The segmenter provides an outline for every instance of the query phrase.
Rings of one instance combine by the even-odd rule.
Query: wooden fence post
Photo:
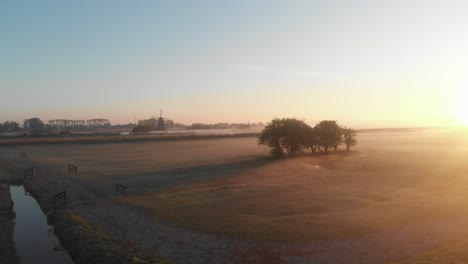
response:
[[[68,174],[70,175],[74,174],[72,175],[77,175],[78,171],[78,167],[70,164],[68,166]]]
[[[117,198],[119,196],[119,192],[120,193],[126,194],[127,188],[126,186],[120,184],[116,184],[115,188],[117,189],[115,190]]]

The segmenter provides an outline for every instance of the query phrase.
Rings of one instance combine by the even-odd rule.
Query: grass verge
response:
[[[103,231],[98,228],[94,227],[76,211],[72,209],[67,209],[62,211],[58,211],[53,214],[51,218],[55,227],[55,231],[59,237],[61,242],[76,262],[85,264],[90,263],[99,263],[103,264],[110,263],[131,263],[135,264],[146,263],[167,263],[161,259],[145,259],[138,254],[134,246],[128,242],[117,242],[106,235]]]

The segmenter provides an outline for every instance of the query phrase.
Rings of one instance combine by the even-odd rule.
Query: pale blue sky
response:
[[[62,1],[34,1],[0,0],[0,121],[17,120],[37,116],[45,121],[58,118],[85,119],[100,117],[109,118],[114,123],[133,122],[134,114],[140,119],[158,115],[160,107],[164,109],[167,116],[179,122],[265,122],[274,117],[301,117],[311,123],[321,119],[336,119],[348,125],[358,127],[439,125],[460,123],[468,101],[466,89],[468,68],[468,5],[463,1],[203,1]]]

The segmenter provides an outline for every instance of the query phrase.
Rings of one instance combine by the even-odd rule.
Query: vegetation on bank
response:
[[[275,118],[267,125],[258,137],[258,144],[269,147],[271,154],[275,157],[282,157],[286,153],[291,156],[296,155],[306,149],[310,149],[312,153],[319,152],[327,152],[332,148],[336,151],[340,145],[344,143],[348,151],[357,144],[356,133],[353,129],[340,126],[336,121],[328,120],[321,121],[313,127],[310,126],[303,121],[295,118],[283,118],[281,119]]]
[[[11,197],[8,184],[0,184],[0,257],[1,255],[0,262],[3,263],[10,263],[12,264],[19,263],[19,259],[16,252],[14,241],[13,242],[14,226],[13,220],[15,217],[15,211],[10,211],[11,201]],[[0,170],[0,180],[4,180],[3,179],[2,175]]]
[[[101,230],[93,226],[75,210],[69,209],[56,212],[53,217],[54,225],[56,232],[59,236],[61,242],[73,258],[78,263],[100,263],[104,264],[109,263],[130,263],[134,264],[147,263],[158,263],[162,264],[167,262],[159,258],[150,260],[143,259],[139,256],[134,247],[129,243],[118,243],[109,237]]]

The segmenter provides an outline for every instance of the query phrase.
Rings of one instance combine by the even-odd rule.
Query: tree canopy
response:
[[[20,130],[20,127],[18,123],[14,121],[6,121],[6,122],[2,124],[0,122],[0,131],[4,131],[7,132],[12,131],[16,131]]]
[[[33,118],[32,118],[24,120],[24,128],[29,130],[32,133],[30,134],[36,135],[44,132],[45,130],[45,126],[42,120],[36,117],[35,117]]]
[[[332,146],[336,150],[338,146],[342,143],[342,133],[341,128],[336,121],[329,120],[325,120],[318,123],[314,128],[315,133],[319,149],[323,148],[326,153]]]
[[[288,118],[278,119],[276,118],[271,121],[264,129],[258,139],[258,144],[270,147],[272,155],[276,157],[283,156],[285,152],[291,155],[295,155],[303,150],[305,146],[303,143],[307,140],[308,131],[310,127],[303,121],[293,118]]]

